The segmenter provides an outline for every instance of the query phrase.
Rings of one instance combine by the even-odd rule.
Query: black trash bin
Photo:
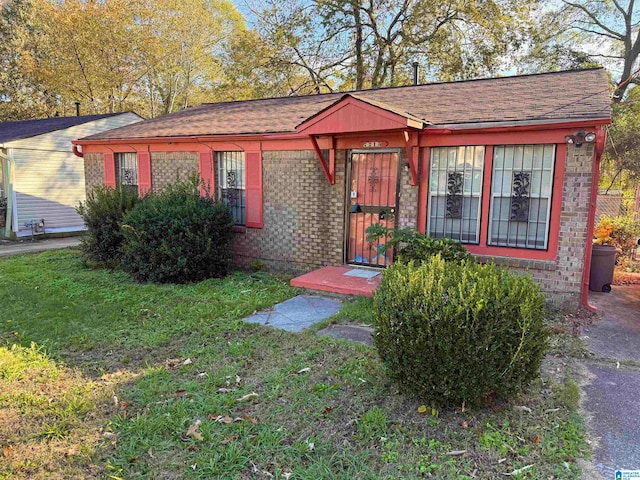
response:
[[[614,274],[615,260],[617,251],[615,247],[608,245],[603,245],[593,244],[591,263],[589,289],[593,291],[606,292],[610,292]]]

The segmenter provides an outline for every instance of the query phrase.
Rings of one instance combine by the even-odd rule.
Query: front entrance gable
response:
[[[393,107],[384,104],[365,101],[357,98],[349,93],[330,106],[310,117],[296,127],[296,132],[311,135],[327,135],[351,133],[372,132],[395,130],[403,130],[409,128],[421,130],[426,125],[424,121],[407,113],[399,111]]]

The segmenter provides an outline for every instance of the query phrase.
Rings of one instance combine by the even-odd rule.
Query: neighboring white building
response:
[[[0,123],[0,237],[18,237],[29,236],[35,233],[64,233],[81,231],[85,228],[82,219],[75,210],[79,203],[85,200],[85,184],[83,159],[74,155],[70,141],[134,123],[143,119],[133,112],[122,113],[68,117],[56,117],[44,119]],[[7,203],[5,216],[2,206]]]

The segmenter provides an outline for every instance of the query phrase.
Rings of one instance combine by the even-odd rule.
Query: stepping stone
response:
[[[251,323],[257,323],[261,325],[266,325],[292,332],[298,332],[332,316],[340,310],[341,306],[341,302],[337,299],[319,296],[305,295],[299,295],[274,306],[270,310],[258,312],[242,320]]]
[[[323,336],[327,336],[338,339],[344,339],[360,343],[371,346],[372,344],[372,336],[374,329],[370,327],[347,325],[332,325],[317,332],[318,335]]]

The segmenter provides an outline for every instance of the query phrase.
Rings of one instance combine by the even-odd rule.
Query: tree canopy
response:
[[[146,116],[162,114],[205,100],[222,76],[220,58],[231,36],[245,29],[244,20],[233,4],[226,0],[110,0],[106,2],[95,0],[9,0],[2,10],[0,21],[0,62],[3,68],[0,74],[0,118],[11,119],[70,114],[75,101],[81,102],[84,113],[96,113],[133,110]]]
[[[421,81],[463,79],[521,71],[536,72],[603,64],[609,68],[616,91],[616,101],[622,101],[638,80],[639,32],[635,1],[609,0],[288,0],[244,0],[239,9],[229,0],[6,0],[0,14],[0,120],[72,114],[74,101],[81,102],[83,114],[133,110],[149,118],[202,102],[327,92],[407,84],[411,81],[413,61],[421,66]]]

